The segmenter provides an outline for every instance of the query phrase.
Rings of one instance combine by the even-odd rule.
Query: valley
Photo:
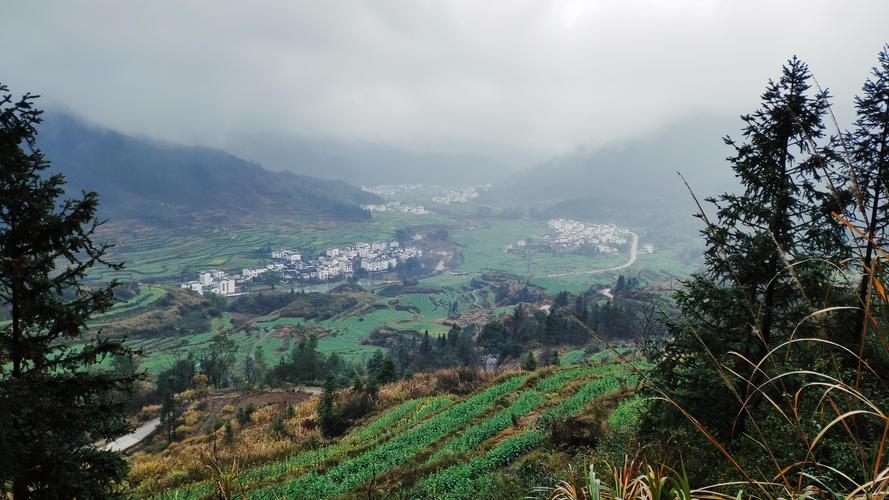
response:
[[[0,22],[0,188],[0,500],[85,499],[228,500],[620,500],[889,500],[889,177],[889,4],[884,0],[749,2],[408,1],[114,2],[48,0],[5,4]]]
[[[357,242],[396,239],[399,235],[426,250],[423,267],[407,277],[396,272],[361,273],[325,282],[288,282],[277,276],[277,282],[258,277],[239,289],[239,293],[274,295],[296,292],[350,297],[356,304],[327,319],[282,315],[275,310],[268,314],[224,313],[206,324],[210,327],[200,331],[154,331],[149,339],[131,328],[130,345],[143,350],[143,367],[152,375],[167,367],[172,359],[208,348],[211,337],[223,333],[237,344],[236,367],[259,348],[272,364],[288,351],[300,332],[313,331],[319,334],[319,351],[336,354],[351,362],[363,364],[377,351],[389,352],[389,348],[369,343],[369,337],[380,330],[413,334],[444,335],[452,325],[466,326],[496,319],[511,312],[512,306],[499,302],[484,275],[498,275],[498,285],[530,286],[541,291],[537,296],[527,297],[533,307],[545,307],[563,289],[577,294],[591,287],[611,287],[619,273],[629,273],[656,285],[685,275],[695,266],[677,267],[669,248],[657,243],[653,253],[639,253],[639,234],[628,230],[620,251],[588,255],[573,251],[552,251],[545,242],[554,235],[550,223],[525,217],[503,218],[484,212],[444,215],[433,210],[438,205],[428,199],[417,199],[419,191],[435,197],[440,190],[416,186],[409,194],[431,208],[430,214],[375,212],[368,222],[331,224],[284,221],[256,227],[194,228],[184,231],[127,225],[111,226],[102,235],[117,243],[113,256],[127,263],[124,269],[90,276],[96,280],[118,279],[139,284],[139,293],[98,318],[100,326],[113,329],[115,320],[124,326],[135,314],[148,309],[164,292],[178,296],[187,293],[170,290],[187,281],[197,279],[199,273],[218,270],[234,273],[269,262],[272,249],[291,248],[306,254],[319,254],[329,247],[351,245]],[[436,246],[449,249],[448,266],[437,266]],[[431,233],[442,239],[430,247],[413,238]],[[389,200],[403,200],[403,194],[396,191]],[[358,291],[337,292],[344,287]],[[657,265],[667,259],[671,266]]]

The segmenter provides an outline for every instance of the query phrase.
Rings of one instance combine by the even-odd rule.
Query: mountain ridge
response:
[[[518,173],[501,191],[509,197],[537,202],[547,207],[543,211],[546,215],[586,217],[604,215],[617,216],[627,222],[649,219],[653,214],[686,215],[693,213],[695,207],[687,188],[677,173],[681,173],[698,196],[702,198],[733,189],[736,185],[730,174],[714,175],[725,171],[724,160],[731,152],[721,139],[728,132],[734,132],[738,126],[726,116],[701,116],[684,119],[630,142],[620,142],[592,150],[581,147]],[[706,138],[695,147],[689,146],[692,140],[701,137]]]
[[[45,114],[38,138],[38,145],[53,164],[52,170],[63,173],[69,184],[69,193],[85,190],[101,192],[101,216],[165,223],[175,223],[209,214],[224,218],[308,215],[347,220],[361,220],[369,217],[360,204],[380,202],[379,197],[343,182],[316,178],[287,172],[273,172],[256,163],[217,149],[201,146],[188,146],[135,137],[86,122],[70,114],[53,112]]]
[[[464,153],[421,152],[378,143],[327,138],[314,139],[296,136],[239,135],[230,137],[224,143],[224,148],[257,160],[270,168],[281,171],[288,171],[328,179],[335,179],[360,185],[415,183],[448,185],[460,178],[460,185],[494,182],[513,171],[509,166],[498,160],[478,154]]]

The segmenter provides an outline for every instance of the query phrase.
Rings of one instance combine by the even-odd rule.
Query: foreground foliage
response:
[[[123,434],[128,426],[124,413],[126,396],[137,376],[131,371],[98,370],[100,362],[117,356],[124,365],[132,353],[118,341],[87,337],[87,322],[93,314],[110,310],[113,304],[113,284],[91,289],[81,285],[88,271],[95,266],[121,267],[104,261],[109,247],[92,241],[100,221],[96,220],[98,197],[93,191],[77,199],[63,200],[66,179],[60,174],[48,174],[50,166],[36,145],[36,128],[42,120],[29,94],[16,101],[0,83],[0,311],[9,312],[9,321],[0,322],[0,497],[11,493],[17,498],[107,497],[126,473],[126,464],[118,454],[98,448],[96,442]]]

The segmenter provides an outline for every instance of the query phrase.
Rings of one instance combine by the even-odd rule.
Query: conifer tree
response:
[[[165,391],[162,397],[162,403],[160,411],[160,422],[165,432],[167,442],[171,443],[175,437],[175,423],[178,416],[178,406],[174,399],[172,392],[168,391]]]
[[[834,182],[830,150],[815,145],[824,135],[823,118],[828,108],[828,92],[811,90],[811,76],[806,65],[794,56],[783,68],[780,79],[768,83],[758,110],[743,117],[743,140],[724,139],[735,152],[728,160],[743,188],[739,194],[725,194],[707,201],[717,209],[715,221],[698,214],[706,223],[705,271],[694,275],[675,296],[682,318],[669,322],[669,340],[653,354],[656,364],[652,379],[715,435],[730,441],[745,432],[748,412],[757,407],[754,399],[743,413],[741,403],[762,374],[751,369],[772,348],[788,338],[800,320],[823,304],[816,304],[830,287],[832,269],[818,258],[842,255],[846,250],[843,229],[830,212],[842,210],[846,197],[827,181]],[[666,405],[657,405],[646,421],[649,429],[674,428],[687,425],[685,417]],[[807,322],[796,334],[805,336],[815,324]],[[792,262],[806,263],[791,269]]]
[[[537,362],[533,352],[529,352],[527,355],[525,360],[522,365],[522,369],[528,371],[534,371],[537,367]]]
[[[319,418],[319,427],[322,434],[326,437],[336,436],[342,433],[343,427],[343,422],[341,413],[335,404],[336,400],[336,385],[333,375],[328,375],[323,386],[323,390],[317,411]]]
[[[855,205],[848,218],[860,223],[867,238],[863,240],[863,271],[871,269],[877,246],[886,247],[889,236],[889,165],[889,43],[879,53],[877,66],[872,69],[871,76],[864,84],[861,95],[855,98],[857,117],[854,131],[846,135],[846,144],[850,145],[851,164],[855,179]],[[858,297],[861,308],[857,313],[855,334],[864,337],[865,317],[864,307],[868,304],[869,281],[867,272],[863,272],[859,286]]]
[[[113,284],[89,287],[82,283],[89,270],[98,265],[120,268],[106,261],[109,246],[92,241],[100,223],[96,218],[99,197],[92,191],[79,198],[63,200],[65,181],[63,175],[48,173],[50,165],[35,143],[41,114],[33,105],[34,96],[27,95],[17,100],[0,84],[0,310],[9,311],[9,321],[0,326],[0,496],[10,491],[16,499],[108,497],[127,471],[120,454],[98,448],[94,443],[121,435],[129,427],[123,413],[125,401],[115,395],[129,392],[137,374],[98,369],[98,363],[115,356],[128,357],[132,354],[119,341],[88,335],[87,322],[92,314],[107,310],[113,304]]]

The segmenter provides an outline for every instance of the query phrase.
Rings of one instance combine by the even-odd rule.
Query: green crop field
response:
[[[140,286],[136,295],[128,300],[115,303],[108,311],[91,316],[93,320],[109,320],[135,312],[154,302],[163,296],[165,292],[162,287]]]
[[[389,469],[412,459],[415,454],[444,436],[456,430],[477,415],[483,412],[499,399],[513,391],[526,380],[526,376],[515,376],[441,412],[405,432],[398,434],[379,446],[370,449],[344,461],[322,472],[314,470],[292,481],[267,489],[254,491],[249,497],[254,498],[265,498],[278,495],[293,498],[324,498],[345,493],[352,488],[377,475],[385,472]]]
[[[576,363],[583,359],[585,355],[584,350],[572,350],[561,355],[560,359],[560,363],[562,366],[571,365]]]
[[[364,357],[368,357],[382,348],[374,346],[360,344],[360,340],[382,325],[391,325],[396,324],[400,321],[412,318],[413,314],[406,311],[398,311],[390,309],[378,309],[366,315],[356,316],[350,316],[344,319],[320,321],[316,323],[332,333],[320,339],[318,348],[321,352],[328,353],[334,352],[348,359],[355,360]]]
[[[89,278],[99,280],[117,279],[135,281],[151,280],[170,283],[177,281],[183,273],[190,277],[202,270],[217,268],[232,270],[259,264],[268,260],[265,250],[270,247],[317,251],[364,241],[393,239],[396,228],[419,224],[443,224],[451,227],[450,237],[463,254],[464,261],[454,272],[473,274],[488,270],[505,271],[542,280],[549,290],[548,275],[614,267],[626,261],[626,254],[590,257],[574,255],[560,255],[539,251],[528,251],[526,256],[504,253],[505,246],[519,239],[538,238],[549,232],[545,222],[523,219],[486,219],[480,224],[468,225],[454,218],[434,214],[422,216],[387,212],[375,214],[369,222],[328,224],[290,223],[250,227],[210,228],[191,228],[186,232],[168,229],[129,228],[116,230],[102,235],[115,242],[114,257],[127,265],[123,270],[96,270]],[[644,257],[657,272],[664,266],[670,272],[681,270],[666,264],[675,260],[671,251],[663,261],[657,253]],[[578,287],[593,282],[589,274],[557,277],[556,282]],[[458,285],[461,280],[455,279],[449,284]]]
[[[317,251],[358,242],[393,238],[397,228],[421,224],[443,224],[448,226],[449,238],[462,254],[462,263],[446,272],[420,280],[420,286],[435,288],[434,293],[409,293],[375,300],[386,309],[356,312],[324,321],[272,317],[258,320],[253,334],[230,331],[230,325],[214,324],[211,331],[165,339],[134,339],[131,344],[143,350],[145,368],[151,373],[164,368],[176,357],[205,348],[213,335],[226,330],[238,344],[238,362],[259,347],[273,364],[291,341],[274,334],[283,326],[315,325],[328,331],[320,338],[319,349],[326,354],[335,353],[351,361],[361,362],[383,348],[360,343],[375,329],[384,326],[400,331],[414,331],[440,335],[448,332],[448,312],[456,301],[458,314],[477,309],[491,309],[494,317],[512,313],[512,306],[497,306],[490,290],[474,281],[485,271],[504,272],[526,278],[552,296],[564,289],[578,294],[593,285],[611,285],[617,277],[618,271],[585,273],[617,266],[627,261],[626,252],[608,256],[560,255],[530,248],[522,255],[504,252],[505,246],[521,239],[538,239],[550,231],[545,222],[525,219],[473,218],[467,221],[452,209],[446,215],[420,216],[388,212],[375,214],[369,222],[328,224],[288,223],[226,228],[191,228],[187,231],[134,228],[118,229],[109,235],[116,244],[114,255],[128,264],[124,270],[98,273],[90,278],[131,280],[174,284],[181,278],[193,278],[198,271],[213,268],[232,270],[268,262],[267,248],[288,248]],[[164,295],[163,288],[143,284],[135,297],[94,318],[97,323],[116,320],[139,312]],[[643,256],[627,272],[645,268],[664,277],[687,271],[690,266],[676,266],[679,243]],[[569,364],[583,357],[571,352],[563,363]],[[370,287],[379,291],[384,285]]]
[[[464,259],[463,264],[455,268],[454,272],[475,273],[490,270],[502,271],[524,276],[544,278],[551,274],[556,274],[610,268],[624,263],[628,259],[626,254],[596,256],[592,257],[576,255],[561,255],[549,252],[528,250],[526,256],[515,253],[505,253],[506,244],[513,244],[520,239],[538,239],[549,231],[545,222],[522,219],[510,220],[487,220],[481,227],[466,227],[451,232],[450,237],[461,249]],[[587,279],[585,275],[577,275]]]
[[[584,413],[601,397],[616,393],[622,386],[631,387],[635,379],[628,367],[618,364],[558,368],[529,374],[505,376],[498,382],[456,401],[452,397],[440,396],[409,400],[381,412],[342,437],[318,447],[298,452],[281,460],[252,466],[239,472],[234,480],[241,491],[248,491],[248,498],[322,498],[355,495],[355,490],[371,481],[378,484],[407,467],[422,467],[426,474],[411,488],[411,496],[417,498],[473,498],[498,469],[518,460],[535,448],[548,446],[549,438],[543,427],[553,420]],[[634,419],[644,401],[638,395],[623,399],[609,416],[609,425],[618,430]],[[160,498],[201,498],[214,495],[214,484],[202,479],[163,493]],[[476,487],[471,491],[465,488],[470,483]]]

